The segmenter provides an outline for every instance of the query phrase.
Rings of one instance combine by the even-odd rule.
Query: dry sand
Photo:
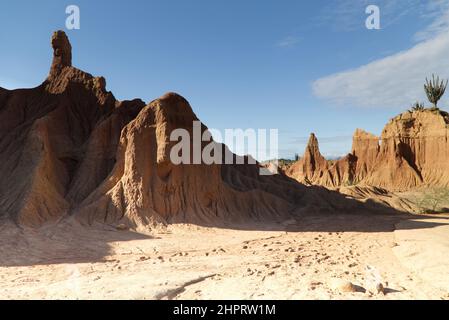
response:
[[[19,229],[8,222],[0,223],[0,298],[5,299],[449,299],[449,216],[400,216],[348,215],[316,215],[269,226],[252,225],[235,228],[210,228],[187,225],[176,225],[149,236],[102,226],[87,228],[78,226],[75,222],[65,222],[56,226],[32,230]],[[366,265],[374,267],[380,274],[386,289],[384,294],[370,294],[366,292]],[[356,292],[345,292],[343,283],[351,281]]]

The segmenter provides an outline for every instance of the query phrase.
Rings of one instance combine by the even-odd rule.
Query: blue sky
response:
[[[314,131],[321,141],[322,153],[328,156],[341,155],[350,151],[352,133],[359,127],[379,135],[388,119],[405,110],[417,99],[425,101],[422,87],[424,78],[434,72],[449,78],[448,1],[395,0],[287,1],[182,0],[76,1],[45,0],[39,1],[1,1],[0,8],[0,86],[8,88],[31,87],[40,84],[47,76],[51,60],[50,35],[55,30],[65,28],[65,7],[74,4],[79,6],[81,13],[81,30],[67,31],[73,46],[73,63],[76,67],[107,79],[107,87],[119,99],[141,98],[148,102],[169,91],[175,91],[187,98],[200,119],[210,127],[222,130],[226,128],[279,128],[280,156],[290,157],[303,152],[309,134]],[[366,8],[370,3],[380,7],[381,30],[369,30],[365,28]],[[441,105],[447,106],[446,98]]]

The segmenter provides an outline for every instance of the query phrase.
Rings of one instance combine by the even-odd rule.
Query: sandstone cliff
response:
[[[335,161],[326,161],[321,155],[318,148],[318,142],[313,134],[306,149],[304,157],[290,167],[287,171],[288,175],[302,182],[321,185],[332,188],[351,185],[361,185],[385,188],[392,191],[403,191],[419,187],[434,186],[449,186],[449,116],[445,112],[437,110],[426,110],[422,111],[405,112],[391,120],[385,127],[380,138],[359,129],[354,133],[352,152],[342,159]],[[309,156],[313,149],[313,157]]]

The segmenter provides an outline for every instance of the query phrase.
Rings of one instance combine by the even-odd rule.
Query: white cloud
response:
[[[317,19],[318,25],[325,25],[336,31],[342,31],[347,32],[360,29],[361,28],[365,28],[365,21],[367,17],[365,10],[368,5],[376,5],[380,7],[381,13],[381,28],[384,29],[396,23],[407,16],[411,11],[424,11],[429,5],[422,4],[422,0],[402,0],[398,1],[388,0],[378,0],[373,2],[372,0],[340,0],[338,1],[329,1],[329,5],[326,5]],[[447,0],[432,0],[438,2]]]
[[[313,84],[313,91],[316,96],[327,100],[334,104],[361,107],[385,107],[406,108],[416,101],[427,101],[423,88],[424,79],[434,73],[449,79],[449,61],[447,57],[449,50],[449,5],[446,11],[439,11],[440,15],[436,16],[432,24],[416,36],[423,40],[410,49],[373,62],[355,69],[350,70],[327,76],[317,80]],[[439,8],[449,3],[447,0],[438,2]]]
[[[427,17],[434,17],[433,22],[425,29],[415,34],[415,41],[422,41],[431,39],[449,30],[449,0],[435,0],[429,4],[427,10],[428,12]],[[443,14],[440,13],[443,12]]]
[[[322,156],[328,160],[337,160],[342,158],[346,156],[349,153],[333,152],[324,152],[323,151]]]
[[[300,39],[297,37],[293,36],[289,36],[278,42],[277,46],[280,47],[289,47],[293,46],[298,43]]]

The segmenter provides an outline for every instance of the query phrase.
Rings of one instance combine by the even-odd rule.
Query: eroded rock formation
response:
[[[0,162],[0,215],[13,217],[19,224],[38,225],[49,220],[56,220],[68,212],[72,206],[92,192],[107,177],[115,162],[115,155],[122,129],[145,106],[141,100],[117,102],[113,95],[105,89],[104,79],[95,77],[71,66],[71,46],[65,34],[61,30],[53,35],[52,42],[54,57],[49,76],[39,87],[31,89],[5,90],[0,92]]]
[[[324,160],[319,151],[317,139],[312,135],[303,157],[286,171],[288,175],[302,182],[321,185],[332,188],[351,185],[361,185],[385,188],[392,191],[404,191],[418,187],[433,186],[449,186],[449,116],[445,112],[437,110],[408,111],[392,119],[385,127],[380,138],[359,129],[354,133],[352,152],[342,159],[335,161]]]
[[[32,89],[7,90],[0,89],[0,218],[12,219],[20,225],[39,226],[48,221],[57,221],[68,216],[73,216],[83,223],[104,222],[113,224],[124,223],[133,228],[161,223],[182,222],[212,224],[287,216],[303,211],[333,210],[346,204],[339,195],[322,188],[311,189],[282,174],[271,176],[259,176],[260,165],[205,165],[174,165],[168,157],[173,143],[169,139],[172,129],[182,128],[191,133],[193,121],[198,119],[185,99],[174,93],[167,94],[147,104],[138,99],[130,101],[117,101],[111,92],[107,91],[105,78],[93,76],[72,66],[72,55],[70,42],[64,32],[58,31],[51,37],[54,55],[49,77],[39,86]],[[225,146],[219,145],[225,152],[229,152]],[[201,131],[208,130],[203,124]]]
[[[384,212],[392,207],[400,211],[410,211],[409,203],[397,201],[377,189],[364,189],[352,190],[344,195],[321,187],[304,185],[282,173],[270,176],[259,175],[261,164],[172,164],[170,152],[174,145],[169,136],[174,129],[185,129],[193,140],[193,122],[198,120],[188,102],[177,93],[169,93],[147,104],[140,100],[118,101],[106,88],[106,80],[102,77],[95,77],[72,66],[72,49],[65,32],[59,31],[53,34],[51,43],[54,50],[53,62],[47,79],[38,87],[31,89],[6,90],[0,87],[0,219],[11,219],[20,225],[33,227],[71,217],[84,224],[98,222],[138,228],[178,222],[218,226],[269,220],[285,221],[293,216],[328,211],[380,210]],[[359,131],[354,138],[354,151],[344,159],[334,162],[327,161],[320,154],[316,137],[311,137],[305,157],[291,168],[290,174],[300,181],[340,187],[349,181],[375,179],[370,173],[381,172],[378,184],[389,183],[398,177],[404,177],[409,185],[423,182],[444,183],[447,179],[447,119],[438,115],[422,114],[405,118],[388,126],[383,134],[386,142],[379,147],[377,138]],[[222,157],[231,154],[226,146],[215,143],[222,152]],[[377,194],[381,201],[365,201],[368,194]],[[391,158],[388,162],[379,163],[378,159],[384,155]],[[203,142],[199,151],[205,151],[209,143]],[[200,132],[207,132],[207,127],[202,123]]]

